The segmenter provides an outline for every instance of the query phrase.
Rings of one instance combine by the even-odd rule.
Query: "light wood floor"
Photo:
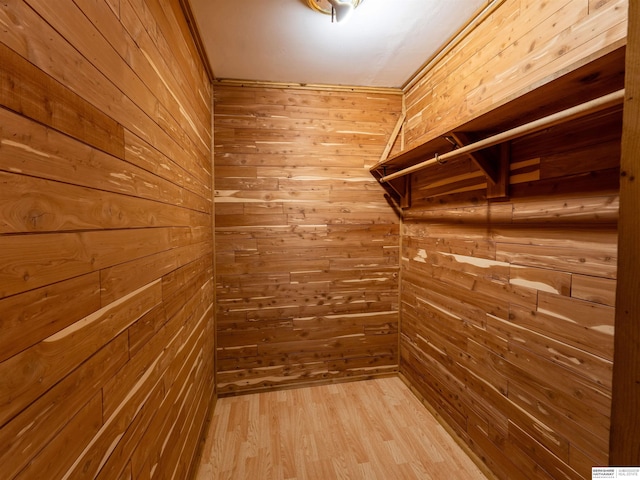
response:
[[[215,479],[296,479],[300,480],[365,479],[477,480],[486,478],[398,377],[380,379],[224,398],[218,399],[196,480]]]

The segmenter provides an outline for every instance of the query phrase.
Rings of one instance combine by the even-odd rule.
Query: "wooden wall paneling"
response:
[[[578,277],[576,288],[580,293],[585,276],[612,282],[617,270],[606,265],[616,258],[616,232],[607,226],[594,230],[563,226],[522,230],[522,245],[516,246],[519,226],[506,224],[493,227],[489,215],[462,215],[457,211],[472,207],[450,207],[435,215],[412,216],[404,231],[412,236],[403,240],[406,261],[402,262],[402,290],[409,292],[418,284],[425,290],[416,290],[418,311],[410,316],[407,304],[402,302],[401,369],[437,409],[487,462],[497,474],[513,478],[527,478],[529,474],[518,470],[550,461],[555,468],[568,471],[575,479],[585,475],[585,462],[599,463],[607,459],[608,415],[612,351],[613,309],[604,302],[597,303],[571,298],[573,274]],[[486,396],[487,391],[502,391],[509,396],[502,400],[494,394],[493,408],[500,409],[515,426],[495,438],[472,424],[455,420],[456,415],[471,416],[477,414],[479,406],[466,403],[456,409],[442,398],[453,398],[459,388],[444,380],[452,376],[464,381],[467,393],[478,388]],[[484,337],[480,342],[463,337],[464,342],[439,334],[440,328],[450,333],[451,327],[441,327],[434,333],[413,334],[433,322],[457,318],[508,342],[506,349],[491,341],[488,351],[478,347],[488,340]],[[458,237],[481,227],[485,221],[487,226],[493,254],[469,251],[467,259],[460,253],[448,254],[446,242],[438,238],[442,231]],[[504,253],[506,248],[540,253],[540,262],[519,260]],[[543,361],[547,357],[557,364],[564,377],[553,376],[554,381],[543,389],[539,379],[546,379],[554,369]],[[414,354],[424,359],[426,353],[446,368],[438,376],[438,368],[414,362]],[[514,441],[508,431],[517,428],[526,433],[527,445]],[[452,220],[441,229],[432,223],[421,229],[419,221],[441,222],[445,217]],[[569,452],[576,449],[583,455],[581,463],[572,461]],[[576,387],[561,394],[555,390],[561,385]],[[535,383],[523,390],[522,383],[527,376]],[[575,408],[575,393],[587,410]],[[510,452],[511,461],[500,457],[505,449]],[[601,214],[609,207],[601,205],[593,210]],[[556,432],[555,437],[540,436],[540,432]],[[553,462],[540,452],[552,451]],[[482,269],[491,283],[482,282]],[[528,425],[529,416],[539,422]],[[585,215],[579,222],[593,221]],[[439,386],[435,391],[424,384]],[[597,416],[590,408],[600,408]],[[500,280],[507,283],[497,289]],[[496,352],[485,357],[483,352]],[[408,347],[409,337],[414,346]],[[585,424],[593,426],[583,430]]]
[[[201,392],[206,391],[205,385],[201,381],[205,361],[203,357],[205,353],[202,348],[207,333],[212,334],[209,329],[193,329],[194,335],[185,343],[186,347],[179,352],[174,365],[180,365],[184,366],[176,373],[175,382],[171,385],[165,382],[165,390],[178,390],[177,401],[171,407],[170,422],[165,423],[165,428],[162,433],[162,438],[167,438],[167,443],[158,452],[162,454],[158,459],[156,468],[184,477],[190,465],[188,459],[193,457],[193,452],[185,452],[185,444],[194,437],[199,437],[204,419],[202,414],[198,412],[202,403],[199,399]],[[205,315],[198,319],[202,326]],[[179,457],[185,453],[185,459]],[[194,334],[199,332],[198,337]],[[193,426],[194,421],[198,423]],[[183,394],[182,390],[186,390]]]
[[[536,446],[535,440],[527,433],[511,422],[509,425],[509,435],[510,443],[518,446],[510,451],[516,456],[524,456],[530,458],[534,461],[534,465],[528,466],[528,468],[521,468],[522,472],[530,470],[541,475],[546,475],[550,478],[565,478],[573,480],[584,478],[584,471],[578,471],[568,466],[547,450]],[[569,453],[573,458],[573,450]]]
[[[99,392],[72,418],[58,434],[27,466],[16,478],[28,479],[40,476],[52,476],[59,479],[65,474],[65,470],[82,452],[83,447],[98,433],[102,422],[101,401]]]
[[[468,437],[466,430],[466,418],[463,413],[461,403],[456,404],[456,400],[465,387],[452,375],[446,375],[446,369],[437,360],[420,350],[418,346],[408,342],[403,342],[400,349],[402,371],[409,373],[415,387],[433,408],[444,418],[447,425],[462,437]],[[416,354],[419,350],[421,354]]]
[[[177,316],[175,322],[178,329],[176,336],[177,340],[172,348],[172,355],[177,355],[180,351],[180,357],[176,356],[173,364],[177,368],[184,367],[171,375],[174,379],[173,383],[162,382],[165,394],[149,426],[143,434],[142,438],[133,452],[130,452],[132,468],[135,478],[150,476],[150,471],[157,469],[157,464],[163,456],[169,454],[166,449],[169,444],[164,442],[155,442],[153,438],[160,438],[167,439],[171,433],[172,429],[176,428],[176,419],[185,399],[180,397],[182,389],[191,390],[184,381],[188,376],[192,363],[185,361],[184,356],[200,352],[193,345],[189,348],[186,335],[191,332],[191,343],[202,341],[214,333],[209,329],[200,330],[194,329],[189,330],[181,325],[184,321],[184,316]],[[202,316],[193,316],[188,324],[202,323],[204,318],[212,312],[205,310]],[[199,337],[193,337],[196,333]]]
[[[571,415],[564,415],[569,419],[574,420],[582,415],[586,416],[590,414],[599,417],[590,419],[593,424],[594,434],[598,428],[604,427],[608,430],[608,422],[603,422],[601,417],[607,417],[609,413],[610,396],[604,386],[598,385],[584,375],[574,375],[561,365],[551,361],[532,362],[533,356],[526,350],[512,343],[509,353],[505,356],[507,361],[504,365],[511,368],[527,369],[527,374],[511,376],[513,383],[521,388],[529,381],[538,383],[538,390],[532,390],[532,393],[547,397],[546,401],[557,407],[567,408],[573,402],[567,401],[567,396],[574,396],[580,400],[580,405],[572,407],[576,409]],[[591,441],[602,445],[606,440],[606,436],[594,435]],[[545,377],[540,375],[545,368],[549,375]],[[548,390],[553,390],[557,396],[549,395]]]
[[[504,2],[494,14],[489,16],[475,28],[476,34],[467,36],[460,41],[459,47],[455,48],[433,65],[430,71],[428,71],[410,87],[406,93],[406,104],[409,117],[416,114],[408,108],[422,102],[422,106],[432,100],[435,86],[431,84],[430,72],[438,73],[445,77],[458,71],[465,62],[475,59],[481,64],[487,62],[491,57],[493,53],[490,48],[481,48],[493,41],[498,42],[497,33],[507,31],[506,40],[502,39],[503,45],[511,37],[515,28],[513,20],[519,16],[520,6],[518,2]],[[420,118],[413,118],[414,125],[406,125],[412,129],[420,122]]]
[[[506,321],[491,317],[487,319],[487,330],[491,335],[503,339],[511,344],[525,349],[547,359],[555,364],[560,365],[576,374],[589,380],[604,390],[611,388],[611,379],[612,361],[602,356],[586,350],[578,346],[572,345],[562,338],[551,338],[541,330],[518,321],[518,313],[514,313],[513,317]]]
[[[619,180],[614,166],[619,148],[615,146],[615,132],[620,130],[621,112],[617,107],[570,124],[547,129],[540,133],[527,135],[514,141],[513,151],[510,157],[515,159],[510,166],[511,179],[503,183],[512,185],[515,206],[525,205],[523,198],[547,196],[555,208],[535,212],[528,210],[511,219],[520,222],[559,222],[582,221],[582,215],[604,223],[613,223],[617,216],[617,192]],[[485,188],[493,188],[491,180],[471,161],[462,159],[450,164],[440,165],[436,163],[419,175],[413,174],[412,201],[435,212],[455,200],[461,207],[464,202],[477,203],[486,197]],[[419,159],[420,152],[427,153],[436,148],[434,141],[410,151],[406,155],[392,160],[400,166],[410,165]],[[592,163],[577,161],[581,154],[591,157],[591,151],[601,152],[600,158]],[[590,205],[584,205],[584,190],[597,189],[599,196],[589,200]],[[560,164],[556,171],[558,176],[547,170],[552,161]],[[566,200],[561,209],[553,199],[561,196]],[[603,202],[610,206],[609,215],[604,215],[601,206]],[[611,189],[608,198],[604,195],[604,185]],[[570,183],[560,180],[570,175],[574,177]],[[572,153],[568,153],[567,144],[573,145]],[[483,121],[496,122],[485,115]],[[466,198],[455,195],[466,191]],[[612,146],[611,150],[605,153],[608,144]],[[378,169],[373,176],[382,175]],[[500,207],[492,205],[496,212]],[[507,165],[505,152],[504,168]]]
[[[172,166],[168,159],[151,169],[148,162],[140,163],[141,168],[126,162],[102,152],[93,150],[87,145],[6,110],[1,110],[0,117],[3,123],[2,138],[0,145],[0,170],[10,173],[27,175],[97,189],[158,201],[167,204],[166,198],[174,198],[176,204],[209,213],[211,206],[201,191],[196,191],[200,196],[194,194],[179,187],[193,188],[188,181],[182,181],[181,169]],[[138,146],[130,145],[126,139],[127,151]],[[164,179],[159,178],[153,174],[160,174]]]
[[[555,265],[562,266],[562,270],[570,273],[593,274],[607,278],[615,278],[617,254],[615,246],[610,246],[608,251],[604,251],[596,246],[591,249],[583,251],[578,256],[570,249],[557,246],[511,245],[501,244],[497,251],[497,258],[503,261],[526,266],[547,268]]]
[[[562,7],[523,36],[500,56],[499,65],[495,70],[502,73],[487,86],[486,92],[502,90],[498,95],[483,96],[483,89],[477,89],[468,95],[469,107],[473,110],[477,109],[481,110],[495,103],[504,95],[512,94],[532,84],[536,79],[545,78],[549,72],[558,72],[574,63],[576,59],[587,58],[589,54],[608,49],[617,39],[624,39],[626,32],[626,0],[619,0],[600,10],[588,11],[583,2],[573,2]],[[491,72],[493,64],[483,65],[483,76]],[[527,55],[522,55],[522,45],[530,45]],[[556,8],[559,4],[552,4],[550,8]],[[532,55],[533,51],[542,57]],[[504,88],[505,82],[509,88]],[[481,94],[476,98],[476,92]]]
[[[0,343],[0,362],[5,360],[73,323],[78,321],[100,308],[99,291],[100,281],[98,272],[96,272],[26,292],[20,295],[11,296],[0,300],[0,327],[3,333]]]
[[[211,87],[208,69],[203,63],[198,51],[195,41],[184,41],[175,43],[174,38],[188,38],[194,35],[183,12],[182,4],[174,3],[167,5],[158,0],[151,2],[130,1],[137,12],[143,26],[148,29],[158,45],[158,49],[162,57],[170,59],[177,65],[181,74],[177,80],[183,82],[190,81],[195,90],[194,103],[200,102],[205,116],[209,119],[211,106],[209,100],[211,93]],[[145,16],[151,14],[156,20],[155,24],[143,21]],[[157,34],[151,33],[155,27]],[[190,90],[185,88],[185,92]]]
[[[538,416],[534,416],[511,401],[508,397],[488,388],[481,391],[476,388],[472,392],[474,410],[478,411],[477,398],[484,396],[489,398],[492,405],[498,408],[506,418],[506,422],[503,427],[491,426],[496,422],[491,420],[488,427],[485,431],[476,428],[472,433],[473,438],[486,453],[482,456],[487,459],[493,469],[500,478],[502,470],[511,470],[511,476],[515,478],[528,478],[531,472],[521,471],[513,465],[511,458],[527,456],[517,446],[510,442],[512,425],[517,425],[534,441],[526,445],[527,449],[532,450],[538,449],[548,452],[558,463],[566,465],[569,459],[571,446],[567,439],[542,422]],[[509,459],[502,459],[499,450],[509,453]],[[494,414],[489,418],[498,416]],[[482,381],[476,382],[481,385]],[[537,460],[535,455],[532,459]]]
[[[153,24],[139,20],[138,25],[143,25],[148,31],[148,38],[153,41],[148,48],[144,48],[145,54],[149,55],[149,51],[153,52],[153,64],[167,73],[163,80],[171,84],[170,94],[179,98],[179,103],[186,109],[191,111],[190,120],[198,138],[206,140],[202,146],[208,154],[211,148],[212,132],[210,128],[211,112],[211,100],[212,91],[211,87],[210,68],[200,53],[196,45],[200,41],[191,29],[188,7],[181,2],[168,5],[170,14],[165,14],[166,5],[155,2],[154,7],[154,15],[158,20],[160,35],[153,35]],[[135,2],[124,2],[124,11],[128,13],[127,6],[133,5],[139,19],[143,20],[139,12],[145,7]],[[175,38],[188,38],[194,36],[194,42],[181,42],[177,43],[170,41]],[[124,19],[125,27],[132,26],[134,31],[138,31],[135,22],[131,23]],[[208,171],[212,166],[209,161],[202,164]],[[135,37],[136,41],[146,41],[146,37]]]
[[[155,282],[86,317],[77,324],[71,325],[5,361],[0,367],[4,372],[2,376],[2,412],[0,420],[3,424],[21,410],[27,406],[81,364],[95,352],[104,346],[105,341],[115,337],[132,323],[160,302],[160,282]],[[28,376],[18,366],[23,364],[32,365]],[[56,359],[56,363],[51,363],[46,360],[52,357]]]
[[[196,53],[189,48],[189,42],[169,46],[167,39],[180,37],[184,32],[185,25],[180,14],[175,14],[175,3],[168,7],[174,10],[173,19],[167,17],[166,22],[180,22],[180,31],[166,29],[164,35],[154,34],[152,24],[145,23],[140,13],[145,7],[138,2],[123,2],[123,24],[136,43],[141,45],[143,55],[154,72],[160,70],[164,74],[161,79],[162,83],[168,86],[168,94],[173,98],[168,100],[168,107],[173,101],[179,108],[179,112],[170,107],[167,112],[174,116],[179,123],[187,122],[187,132],[198,149],[204,151],[206,159],[211,146],[211,132],[209,126],[211,106],[207,100],[211,95],[210,83],[206,77],[206,68],[202,68],[187,55]],[[178,56],[169,52],[177,47],[181,50],[185,46],[189,51],[184,51]],[[165,19],[164,11],[159,9],[158,14],[162,13],[161,22]],[[205,162],[201,165],[207,170],[212,167]],[[145,64],[141,57],[138,63]],[[187,92],[194,92],[189,96]]]
[[[186,477],[194,460],[201,430],[215,391],[214,372],[212,189],[210,84],[178,1],[149,9],[141,2],[71,2],[63,9],[35,0],[27,2],[10,1],[0,6],[0,17],[5,25],[0,36],[0,124],[0,167],[2,206],[0,214],[0,327],[3,331],[0,364],[0,426],[3,472],[10,478],[56,477],[91,478],[141,478],[140,452],[153,461],[144,472],[150,477]]]
[[[104,269],[100,272],[102,285],[101,294],[101,301],[103,305],[107,304],[145,284],[160,278],[185,265],[195,262],[206,255],[208,251],[208,245],[205,241],[194,245],[186,245]]]
[[[85,405],[92,396],[100,392],[102,384],[114,375],[128,360],[127,333],[123,332],[79,367],[30,405],[0,430],[0,434],[7,449],[2,451],[3,471],[10,478],[19,473],[35,455],[45,448],[70,419]]]
[[[606,192],[598,192],[597,196],[585,198],[571,198],[565,197],[565,202],[561,205],[555,199],[550,199],[544,202],[537,202],[533,204],[526,202],[513,203],[513,223],[575,223],[587,220],[591,221],[595,224],[614,224],[618,218],[618,194]]]
[[[146,114],[157,113],[156,118],[162,128],[185,146],[191,142],[195,147],[202,146],[202,152],[206,153],[208,145],[203,146],[205,140],[190,138],[191,128],[184,129],[179,126],[177,119],[173,118],[170,112],[183,114],[187,112],[179,103],[172,104],[176,94],[167,88],[168,84],[164,76],[168,69],[154,70],[153,61],[149,59],[145,62],[136,61],[136,57],[146,56],[146,45],[142,44],[140,49],[131,51],[127,56],[132,68],[114,68],[114,66],[123,64],[121,53],[124,48],[118,46],[118,40],[122,46],[129,43],[124,28],[119,24],[119,31],[100,32],[90,20],[94,15],[89,7],[88,16],[81,10],[82,4],[63,9],[52,8],[52,4],[38,0],[29,0],[27,3],[65,38],[79,49],[79,53],[88,58],[96,69],[101,72],[110,72],[109,80],[123,92],[125,96],[133,100]],[[108,10],[104,10],[100,25],[108,24],[110,19],[116,19]],[[189,125],[189,118],[182,118],[185,125]],[[90,43],[85,41],[86,37],[93,39]],[[114,34],[113,37],[105,37],[105,34]],[[113,38],[110,43],[106,38]]]
[[[270,88],[261,86],[220,84],[215,90],[216,186],[216,217],[219,359],[218,381],[221,393],[232,393],[319,381],[347,379],[397,371],[397,288],[398,220],[379,193],[379,188],[364,168],[378,160],[400,115],[401,97],[395,93],[374,93],[353,91]]]
[[[518,285],[525,287],[535,288],[539,291],[549,292],[561,295],[569,295],[577,275],[572,275],[566,272],[561,272],[551,271],[547,269],[518,266],[516,265],[510,265],[508,276],[508,280],[510,284]]]
[[[407,115],[406,135],[409,147],[419,144],[421,139],[437,136],[518,94],[549,77],[553,79],[557,72],[593,55],[601,54],[624,40],[626,32],[626,0],[611,2],[602,8],[589,10],[585,2],[573,0],[569,2],[540,4],[509,1],[504,3],[463,42],[453,50],[407,92]],[[537,57],[546,47],[551,54]]]
[[[164,393],[162,384],[158,383],[153,390],[133,419],[130,425],[107,459],[105,464],[101,468],[97,478],[116,478],[121,474],[131,469],[129,459],[131,452],[139,442],[144,432],[148,427],[151,420],[160,404]]]
[[[170,364],[178,348],[181,323],[177,320],[169,319],[166,323],[166,327],[162,329],[147,342],[113,378],[103,387],[104,397],[104,414],[106,419],[112,417],[115,413],[119,413],[130,399],[141,394],[147,395],[149,391],[153,392],[160,381],[166,367]],[[141,388],[147,381],[151,384],[152,388]]]
[[[32,45],[31,51],[23,52],[28,60],[37,62],[37,54],[47,58],[47,63],[40,62],[39,67],[53,78],[68,86],[93,105],[102,106],[120,124],[177,159],[184,150],[193,151],[191,143],[171,136],[169,132],[151,119],[155,117],[156,109],[144,111],[136,102],[141,100],[135,96],[145,93],[140,91],[132,92],[132,97],[127,96],[123,91],[85,58],[48,24],[42,21],[36,12],[21,2],[14,2],[10,5],[18,14],[7,17],[7,25],[11,26],[13,32],[42,30],[42,36],[31,35],[26,39],[9,37],[9,46],[22,53],[23,45],[27,43]],[[189,171],[203,182],[208,183],[209,177],[199,161],[188,154],[181,160]],[[51,42],[42,41],[46,34],[46,38],[54,38],[55,48],[51,48]],[[72,70],[76,75],[68,75]],[[107,74],[112,72],[106,69]]]
[[[212,185],[203,183],[186,169],[185,166],[176,161],[131,132],[125,130],[125,159],[126,161],[173,183],[182,188],[183,195],[188,198],[194,198],[189,194],[195,193],[207,201],[212,194]],[[211,210],[211,202],[207,202],[209,206]]]
[[[0,273],[0,294],[7,296],[94,271],[136,258],[144,252],[150,254],[171,248],[169,233],[169,229],[147,229],[142,231],[132,230],[97,231],[77,233],[44,234],[36,236],[0,236],[0,259],[4,267]]]
[[[615,288],[618,275],[619,162],[622,114],[618,108],[515,140],[512,145],[509,173],[510,198],[500,203],[487,200],[485,175],[468,160],[430,168],[428,173],[413,175],[410,207],[403,210],[401,273],[400,371],[419,394],[499,478],[590,478],[590,466],[609,462],[609,434],[611,423]],[[625,44],[626,2],[616,0],[603,4],[568,1],[562,3],[506,2],[406,92],[407,114],[405,133],[409,148],[467,122],[484,111],[498,107],[506,125],[516,117],[505,101],[542,86],[547,81]],[[531,109],[544,108],[525,96],[520,105]],[[609,71],[620,69],[619,57]],[[550,53],[534,61],[544,50]]]
[[[65,88],[34,65],[9,48],[6,44],[1,44],[0,53],[4,67],[2,71],[2,105],[24,116],[51,126],[88,144],[115,155],[122,155],[124,147],[122,126],[78,95]]]
[[[121,79],[112,75],[108,78],[138,104],[147,114],[159,110],[156,117],[162,127],[183,145],[192,145],[206,156],[210,143],[207,133],[203,139],[201,132],[206,132],[202,123],[196,126],[194,122],[196,117],[189,112],[188,103],[182,91],[173,83],[169,68],[160,68],[162,57],[156,52],[152,52],[150,44],[143,41],[147,38],[141,35],[135,39],[140,48],[131,51],[126,46],[130,41],[123,26],[111,20],[116,18],[107,10],[95,12],[96,5],[88,2],[80,3],[78,8],[52,9],[48,3],[37,0],[28,0],[32,7],[67,39],[74,44],[88,49],[80,52],[88,57],[91,51],[93,65],[103,72],[114,72],[113,65],[123,64],[124,57],[130,67],[118,69]],[[96,26],[90,21],[98,16],[100,20],[97,26],[112,24],[112,29],[108,31],[96,32]],[[94,38],[90,45],[82,42],[82,38]],[[200,111],[200,119],[205,111]]]

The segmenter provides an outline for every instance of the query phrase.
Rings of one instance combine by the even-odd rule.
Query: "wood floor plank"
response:
[[[474,480],[487,478],[398,377],[390,377],[370,380],[220,398],[217,403],[198,470],[197,480],[257,478],[262,479],[294,479],[303,480],[400,478],[407,479],[452,478]]]

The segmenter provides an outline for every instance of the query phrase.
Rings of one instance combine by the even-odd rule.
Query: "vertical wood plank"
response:
[[[636,427],[640,422],[640,259],[638,252],[640,241],[640,223],[637,218],[640,207],[640,24],[640,4],[632,1],[629,6],[629,27],[626,66],[625,102],[623,122],[622,153],[620,171],[620,205],[618,281],[616,295],[615,346],[613,380],[612,416],[610,465],[640,465],[640,441]]]

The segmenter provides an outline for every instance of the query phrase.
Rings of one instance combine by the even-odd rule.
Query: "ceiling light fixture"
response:
[[[347,20],[353,12],[364,0],[306,0],[309,7],[316,11],[332,16],[332,22],[334,19],[338,22],[342,22]]]

